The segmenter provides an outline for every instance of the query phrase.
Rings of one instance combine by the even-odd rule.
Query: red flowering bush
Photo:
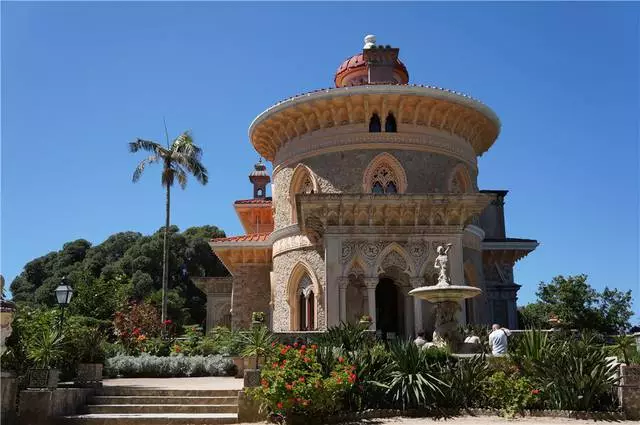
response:
[[[337,363],[328,376],[323,376],[321,367],[316,358],[316,345],[310,346],[294,344],[294,346],[277,345],[273,356],[268,359],[261,372],[261,387],[250,390],[250,394],[262,403],[271,417],[279,416],[283,417],[300,416],[320,418],[339,410],[347,393],[356,383],[358,378],[355,373],[355,366],[342,362]]]
[[[119,342],[126,348],[127,352],[134,354],[147,351],[145,342],[160,335],[162,327],[170,325],[170,323],[165,325],[161,324],[159,313],[154,305],[143,303],[133,303],[123,310],[116,312],[114,318],[114,329]]]

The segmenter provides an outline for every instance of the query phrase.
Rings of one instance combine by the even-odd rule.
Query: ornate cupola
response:
[[[250,172],[249,179],[253,186],[253,195],[254,199],[259,199],[266,198],[266,185],[270,182],[270,178],[266,169],[266,165],[262,162],[262,158],[260,158],[259,162],[254,165],[254,171]]]
[[[376,39],[374,35],[367,35],[364,40],[365,42],[362,52],[355,55],[347,59],[341,64],[336,72],[334,79],[336,87],[353,86],[375,84],[407,84],[409,80],[409,76],[406,66],[398,59],[399,49],[386,45],[376,45]]]

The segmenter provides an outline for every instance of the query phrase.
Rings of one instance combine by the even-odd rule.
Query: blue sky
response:
[[[203,146],[211,182],[204,188],[192,181],[186,191],[174,191],[171,221],[182,228],[213,223],[231,234],[243,233],[231,203],[252,196],[247,176],[258,156],[248,141],[247,128],[254,117],[275,102],[298,93],[332,86],[334,72],[343,59],[360,51],[364,34],[375,33],[380,43],[398,46],[413,83],[436,85],[467,93],[490,105],[502,119],[503,131],[492,149],[479,160],[481,189],[509,189],[506,206],[508,236],[539,239],[540,247],[516,265],[516,281],[521,284],[520,303],[532,302],[538,282],[560,274],[587,273],[592,286],[635,290],[635,309],[640,311],[638,269],[638,228],[639,6],[629,3],[168,3],[16,3],[2,2],[2,271],[9,283],[29,260],[60,248],[64,242],[83,237],[97,244],[114,232],[132,230],[149,233],[163,225],[163,196],[158,169],[148,169],[139,184],[131,184],[131,174],[140,157],[128,153],[126,143],[136,137],[163,140],[163,116],[172,135],[191,128],[197,143]]]

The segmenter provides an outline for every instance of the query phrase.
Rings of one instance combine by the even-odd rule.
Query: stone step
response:
[[[184,396],[207,397],[228,397],[232,396],[237,397],[238,393],[238,390],[192,390],[170,389],[143,388],[135,387],[113,386],[104,386],[101,390],[98,395],[111,396],[160,396],[165,397]]]
[[[108,404],[104,405],[88,405],[88,414],[114,414],[165,413],[187,413],[191,414],[206,413],[237,413],[238,409],[237,405],[192,404]]]
[[[125,395],[99,396],[94,396],[91,403],[97,405],[118,404],[133,404],[137,405],[144,404],[193,404],[236,405],[238,404],[237,392],[235,396],[159,396],[129,396]]]
[[[229,413],[200,413],[196,414],[178,413],[162,413],[160,414],[92,414],[69,416],[64,417],[62,422],[66,425],[198,425],[221,424],[234,424],[238,422],[237,414]]]

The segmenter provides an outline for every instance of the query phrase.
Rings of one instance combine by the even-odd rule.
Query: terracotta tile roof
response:
[[[238,200],[233,203],[235,204],[264,204],[264,205],[273,203],[272,202],[272,198],[270,197],[266,197],[268,198],[259,198],[242,200]]]
[[[264,233],[256,233],[244,235],[227,237],[223,238],[215,238],[210,241],[218,243],[221,242],[227,242],[231,243],[236,242],[261,242],[265,241],[270,234],[270,232],[266,232]]]

